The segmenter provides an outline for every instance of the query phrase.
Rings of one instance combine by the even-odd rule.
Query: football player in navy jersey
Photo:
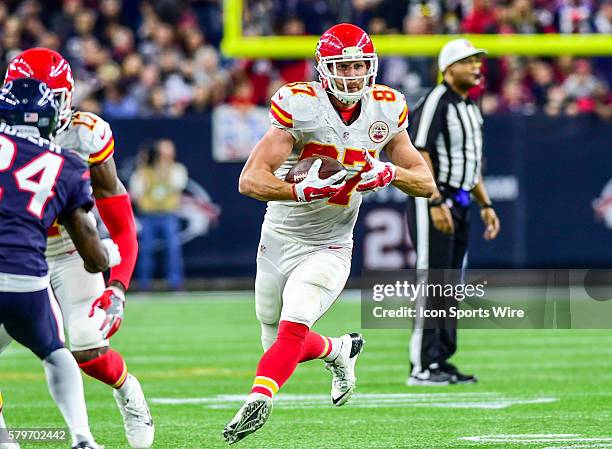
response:
[[[50,392],[65,420],[72,437],[72,448],[99,449],[90,431],[84,398],[82,380],[76,361],[64,345],[61,313],[49,287],[48,267],[45,258],[47,231],[56,218],[66,227],[89,272],[100,272],[119,263],[121,259],[116,245],[109,238],[101,241],[88,213],[93,205],[88,168],[77,154],[53,144],[48,139],[56,128],[58,117],[58,105],[51,90],[43,83],[34,79],[19,79],[6,84],[0,91],[0,324],[16,340],[27,347],[42,360]],[[18,443],[0,440],[0,448],[19,448]],[[0,398],[0,428],[6,428],[2,415]]]

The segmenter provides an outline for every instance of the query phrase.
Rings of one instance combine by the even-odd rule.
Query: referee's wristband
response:
[[[493,204],[491,203],[486,203],[482,205],[481,204],[481,209],[493,209]]]

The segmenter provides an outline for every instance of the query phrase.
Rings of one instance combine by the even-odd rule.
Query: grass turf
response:
[[[495,448],[557,448],[612,447],[612,440],[577,442],[576,438],[612,438],[612,333],[604,331],[525,331],[473,330],[460,332],[460,351],[453,359],[462,369],[479,375],[478,385],[406,388],[408,330],[363,330],[367,343],[357,367],[358,389],[352,400],[343,408],[332,407],[328,398],[331,377],[318,360],[302,364],[283,388],[269,422],[260,430],[233,447],[242,448],[306,449],[355,448]],[[122,329],[113,339],[113,346],[123,354],[132,373],[139,377],[149,399],[156,426],[155,448],[168,449],[223,448],[221,431],[240,405],[217,395],[247,395],[261,351],[259,332],[251,295],[219,295],[211,297],[131,295]],[[47,392],[41,365],[33,355],[15,343],[0,358],[0,383],[5,399],[5,416],[9,427],[64,427],[61,417]],[[85,385],[90,421],[95,437],[109,449],[127,448],[120,416],[108,387],[88,378]],[[334,336],[360,329],[359,303],[340,300],[314,328],[320,333]],[[519,434],[575,434],[579,437],[551,437],[545,441],[536,441],[542,437],[523,437],[537,442],[523,443],[508,441],[491,442],[460,440],[464,437]],[[207,403],[171,404],[156,402],[154,398],[209,398]],[[68,447],[65,443],[23,443],[22,449]],[[505,407],[505,400],[527,401]],[[303,395],[292,400],[290,395]]]

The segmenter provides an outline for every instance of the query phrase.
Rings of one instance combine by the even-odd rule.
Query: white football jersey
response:
[[[54,137],[53,141],[59,145],[77,152],[90,166],[103,163],[113,156],[114,150],[114,138],[109,124],[94,113],[77,111],[73,114],[70,124],[65,130]],[[71,252],[76,249],[65,228],[56,222],[48,231],[46,257],[53,257]],[[92,213],[91,218],[95,221]]]
[[[289,132],[296,140],[290,156],[274,173],[276,177],[283,180],[290,169],[301,159],[318,155],[331,157],[341,162],[347,171],[346,184],[342,191],[329,200],[322,200],[309,203],[300,203],[293,201],[269,201],[263,225],[291,239],[311,244],[352,243],[352,236],[361,200],[361,194],[355,190],[360,180],[359,174],[365,167],[364,150],[378,158],[381,151],[393,137],[407,128],[408,110],[404,96],[400,92],[383,85],[375,85],[362,99],[358,118],[348,125],[344,123],[339,113],[333,106],[326,92],[318,81],[286,84],[273,95],[269,114],[272,125]]]

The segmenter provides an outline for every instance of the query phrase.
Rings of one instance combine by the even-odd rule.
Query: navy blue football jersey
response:
[[[47,243],[47,230],[57,217],[61,221],[62,215],[80,207],[90,210],[93,206],[92,192],[88,168],[85,163],[76,153],[58,146],[41,137],[28,137],[1,123],[0,128],[0,273],[6,273],[41,277],[47,274],[48,269],[44,254]]]

